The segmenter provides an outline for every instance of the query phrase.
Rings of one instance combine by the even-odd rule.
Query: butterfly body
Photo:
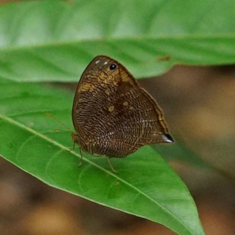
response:
[[[93,155],[122,158],[134,152],[143,145],[149,145],[159,143],[169,143],[174,141],[169,134],[167,126],[164,120],[162,112],[155,101],[138,83],[126,68],[116,61],[106,56],[97,56],[91,62],[85,70],[78,84],[74,99],[72,115],[73,122],[76,132],[72,137],[73,141],[79,145],[80,149]]]

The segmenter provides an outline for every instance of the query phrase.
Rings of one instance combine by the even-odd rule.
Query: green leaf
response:
[[[181,63],[193,65],[207,65],[230,64],[235,63],[235,16],[234,12],[235,6],[235,1],[231,0],[218,1],[214,0],[208,1],[180,0],[176,1],[152,0],[147,1],[137,0],[115,0],[111,1],[103,0],[88,1],[84,0],[74,1],[30,1],[0,6],[0,77],[18,81],[77,81],[88,62],[95,56],[99,54],[108,55],[115,58],[124,64],[137,78],[153,76],[164,72],[175,64]],[[165,62],[160,59],[165,56],[169,56],[170,60]]]
[[[45,113],[50,113],[57,117],[60,121],[72,128],[71,117],[72,95],[68,92],[49,87],[20,83],[8,83],[0,81],[0,152],[1,156],[25,171],[36,177],[49,185],[107,206],[151,220],[162,224],[179,234],[186,235],[204,235],[198,216],[195,204],[187,188],[177,175],[161,157],[150,147],[146,146],[125,159],[111,159],[114,168],[119,172],[119,176],[111,172],[105,159],[84,154],[84,164],[78,169],[79,157],[78,151],[68,151],[72,146],[72,142],[69,132],[55,132],[54,129],[61,128],[57,122]]]
[[[191,150],[186,147],[186,145],[182,144],[182,140],[179,139],[181,138],[177,138],[177,141],[173,144],[166,147],[167,146],[161,145],[156,145],[152,146],[155,151],[163,156],[165,160],[169,161],[170,160],[177,160],[183,162],[189,163],[194,166],[196,167],[203,168],[208,170],[212,170],[213,168],[210,164],[206,162],[202,159],[195,153]],[[175,136],[177,135],[173,134],[174,137],[177,137]]]

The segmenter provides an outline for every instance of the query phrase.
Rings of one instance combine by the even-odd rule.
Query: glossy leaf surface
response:
[[[70,152],[72,145],[70,133],[64,132],[55,132],[54,129],[62,127],[56,121],[45,113],[50,113],[57,117],[60,121],[72,128],[71,118],[72,94],[50,87],[46,87],[30,84],[3,82],[1,79],[0,88],[0,155],[20,168],[43,181],[49,185],[107,206],[151,220],[162,224],[176,232],[183,235],[189,234],[198,235],[204,234],[198,216],[197,210],[193,200],[187,188],[177,175],[161,157],[150,147],[146,146],[124,159],[111,159],[113,165],[120,175],[117,175],[110,171],[105,158],[98,158],[85,154],[85,160],[83,166],[78,169],[79,157],[78,150]]]

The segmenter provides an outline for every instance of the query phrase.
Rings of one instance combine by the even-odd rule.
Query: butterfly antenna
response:
[[[53,131],[57,131],[68,132],[73,133],[73,132],[70,128],[60,121],[53,115],[50,113],[46,113],[46,115],[47,115],[55,120],[61,125],[68,129],[69,130],[64,130],[56,129]]]

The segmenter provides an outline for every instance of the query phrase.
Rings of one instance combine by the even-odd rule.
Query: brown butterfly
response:
[[[134,152],[142,146],[160,143],[170,143],[174,142],[173,138],[169,135],[168,129],[161,110],[156,102],[138,83],[128,70],[122,65],[112,58],[105,56],[97,56],[92,60],[83,73],[77,87],[73,103],[72,116],[74,127],[77,133],[72,135],[73,142],[78,144],[80,150],[96,156],[105,156],[112,171],[116,172],[108,159],[112,157],[122,158]]]

